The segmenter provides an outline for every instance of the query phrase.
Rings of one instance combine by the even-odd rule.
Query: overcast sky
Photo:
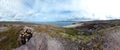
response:
[[[42,21],[40,22],[45,21],[56,21],[71,20],[101,20],[116,19],[120,19],[120,0],[0,0],[0,21]]]

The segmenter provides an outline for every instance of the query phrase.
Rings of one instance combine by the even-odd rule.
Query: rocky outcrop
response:
[[[64,48],[62,44],[59,40],[52,38],[47,34],[45,33],[41,33],[33,32],[33,36],[28,42],[27,41],[25,45],[21,45],[21,46],[15,49],[12,50],[64,50]],[[28,28],[28,27],[27,26],[27,28]]]
[[[120,48],[120,27],[116,27],[109,30],[105,30],[107,31],[103,32],[104,34],[104,49],[102,50],[119,50]]]
[[[31,38],[29,42],[28,42],[24,45],[21,46],[15,49],[12,50],[64,50],[63,45],[62,47],[62,43],[55,39],[50,39],[49,36],[45,35],[41,35],[40,33],[34,33],[32,38]]]
[[[15,50],[78,50],[79,49],[78,45],[79,46],[77,42],[73,42],[68,40],[66,40],[62,38],[56,38],[58,37],[54,38],[56,37],[51,37],[50,33],[49,32],[47,33],[37,32],[33,29],[35,28],[28,27],[25,27],[24,29],[25,31],[25,28],[30,29],[32,29],[32,34],[33,34],[32,38],[29,38],[31,39],[27,42],[25,43],[27,44],[24,44],[19,47],[12,49]],[[59,33],[58,35],[60,36]],[[53,33],[53,35],[54,35],[54,34]]]
[[[23,45],[27,43],[25,42],[28,42],[32,37],[33,36],[32,29],[28,27],[23,28],[21,31],[20,31],[18,39],[20,43],[20,45]]]

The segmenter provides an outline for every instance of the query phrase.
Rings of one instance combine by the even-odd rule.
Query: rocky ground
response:
[[[0,50],[119,50],[120,45],[119,41],[120,31],[119,22],[118,20],[116,21],[111,22],[113,21],[106,22],[104,21],[95,22],[97,21],[93,22],[94,21],[90,22],[82,22],[82,26],[81,23],[79,26],[79,23],[73,27],[64,27],[49,25],[42,25],[34,24],[26,23],[28,24],[18,23],[13,23],[7,22],[9,23],[4,23],[0,24]],[[30,37],[30,40],[25,43],[26,44],[21,45],[19,39],[20,32],[24,31],[25,30],[27,29],[31,29],[32,35],[33,35],[31,39]]]
[[[72,46],[68,44],[67,41],[68,40],[70,40],[65,36],[69,36],[69,34],[66,34],[65,29],[61,27],[49,25],[35,25],[37,24],[33,25],[29,25],[23,24],[25,25],[13,24],[5,24],[3,25],[0,26],[1,31],[0,29],[1,33],[0,31],[0,50],[70,50],[70,49],[74,50],[77,48],[69,48]],[[26,44],[22,45],[21,45],[19,40],[19,36],[22,30],[23,31],[27,29],[31,29],[32,31],[33,36],[32,37]],[[65,35],[64,36],[64,37],[61,36]],[[65,47],[66,45],[66,49]],[[67,39],[64,39],[65,38]]]
[[[64,50],[62,43],[56,39],[52,39],[51,37],[48,37],[50,36],[46,33],[33,32],[33,36],[30,40],[30,41],[26,43],[26,44],[12,50]],[[26,28],[31,29],[32,28],[28,27]],[[33,27],[32,29],[34,30]],[[27,27],[23,27],[25,28]]]
[[[103,31],[104,36],[105,34],[104,39],[104,50],[119,50],[120,48],[120,27],[114,27],[116,28],[112,28],[108,30],[107,29],[104,33]]]

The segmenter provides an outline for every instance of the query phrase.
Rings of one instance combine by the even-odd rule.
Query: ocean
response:
[[[71,25],[73,23],[77,23],[75,22],[35,22],[33,23],[40,24],[48,24],[60,26],[64,26]]]

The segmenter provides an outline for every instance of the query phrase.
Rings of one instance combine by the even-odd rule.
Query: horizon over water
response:
[[[39,24],[48,24],[60,26],[65,26],[73,24],[71,23],[76,23],[78,21],[71,21],[69,22],[34,22],[32,23]]]

